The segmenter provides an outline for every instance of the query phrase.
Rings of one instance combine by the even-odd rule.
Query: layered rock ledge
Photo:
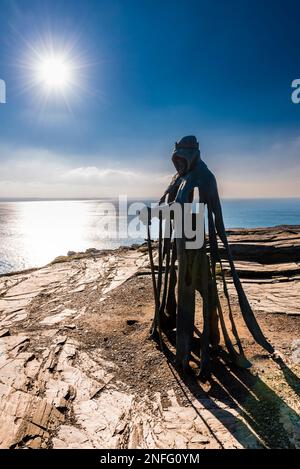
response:
[[[154,342],[148,340],[148,333],[153,311],[153,302],[147,252],[144,246],[100,252],[95,250],[59,258],[47,266],[0,277],[0,448],[221,448],[300,447],[300,380],[300,301],[300,226],[249,230],[230,230],[229,237],[237,267],[250,301],[266,335],[276,347],[276,357],[270,358],[254,342],[243,325],[234,300],[234,312],[246,352],[254,365],[250,372],[237,370],[221,358],[215,360],[211,382],[203,384],[194,375],[180,375]],[[193,366],[197,368],[196,357]]]

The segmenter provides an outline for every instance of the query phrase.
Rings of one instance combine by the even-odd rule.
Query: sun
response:
[[[37,73],[37,78],[39,82],[43,85],[49,90],[63,90],[72,83],[73,76],[72,71],[72,64],[66,60],[63,56],[57,55],[52,55],[40,59],[36,69]]]
[[[49,114],[51,118],[51,113],[47,114],[49,110],[61,109],[65,108],[69,114],[73,114],[74,107],[84,100],[85,95],[90,94],[88,71],[95,62],[89,62],[87,52],[83,51],[79,43],[79,39],[76,34],[69,34],[55,39],[51,32],[37,37],[34,42],[24,39],[24,50],[21,55],[16,58],[16,64],[22,77],[20,81],[20,92],[29,94],[33,97],[32,101],[33,105],[37,111],[38,118],[47,120]]]

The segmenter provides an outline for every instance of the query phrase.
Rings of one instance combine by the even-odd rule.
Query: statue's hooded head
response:
[[[172,159],[174,165],[179,175],[182,176],[192,170],[200,159],[200,155],[199,144],[195,136],[185,136],[180,141],[175,143],[175,148],[173,152]]]

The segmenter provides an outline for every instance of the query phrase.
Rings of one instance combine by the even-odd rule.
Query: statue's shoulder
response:
[[[205,181],[207,185],[215,186],[216,184],[216,180],[215,176],[204,161],[200,160],[197,168],[199,172],[199,176],[201,176],[201,179]]]

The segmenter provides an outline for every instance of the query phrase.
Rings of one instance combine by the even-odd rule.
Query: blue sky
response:
[[[187,134],[195,134],[199,139],[203,158],[216,174],[223,197],[300,196],[300,104],[296,105],[291,102],[291,81],[300,77],[299,27],[300,3],[295,1],[195,0],[104,0],[0,0],[0,78],[5,80],[7,87],[7,103],[0,106],[0,197],[97,197],[121,194],[137,197],[159,196],[174,171],[170,158],[174,141]],[[35,83],[30,66],[39,54],[51,49],[58,52],[68,48],[70,58],[76,65],[76,83],[65,96],[50,93],[46,102],[40,83]]]

